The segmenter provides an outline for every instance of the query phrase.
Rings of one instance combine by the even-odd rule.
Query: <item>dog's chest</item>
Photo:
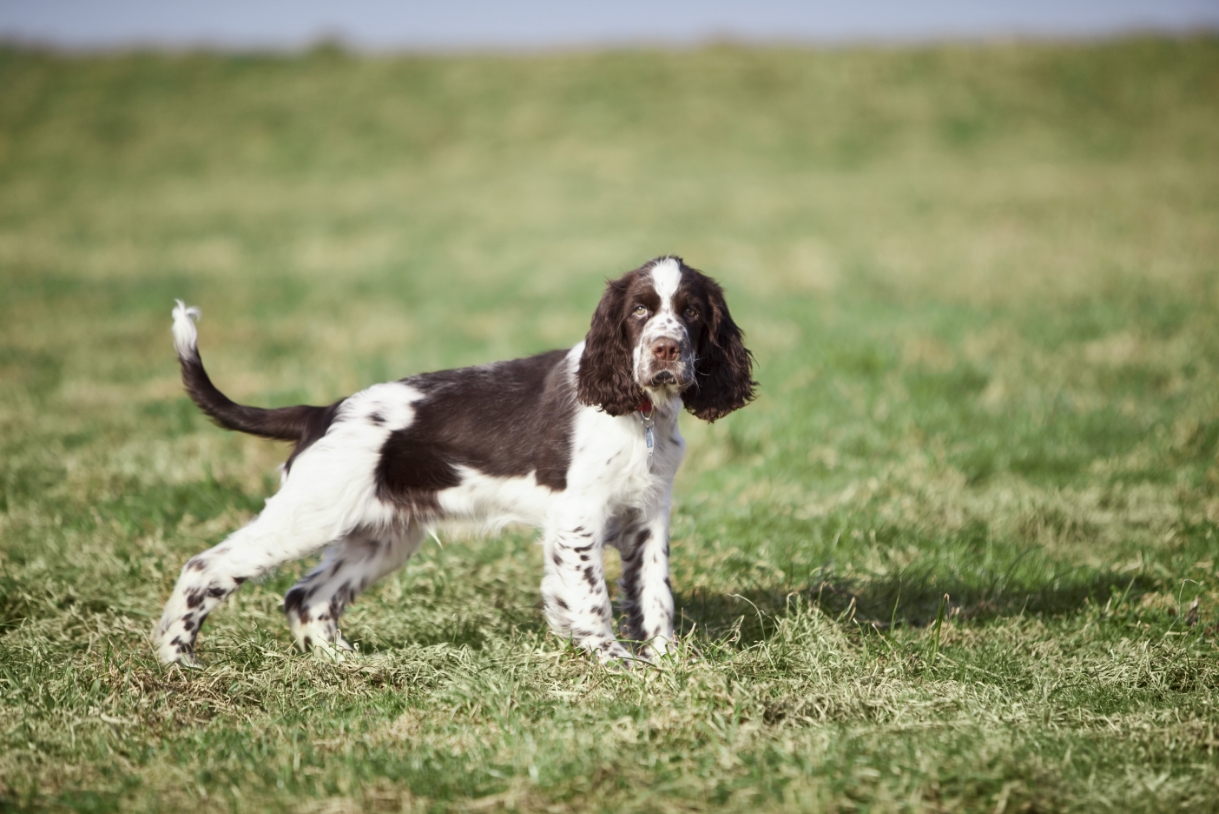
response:
[[[650,502],[652,496],[672,481],[684,453],[684,443],[678,430],[675,417],[657,417],[654,422],[646,422],[637,414],[617,418],[591,412],[578,421],[574,438],[572,466],[569,471],[569,490],[576,496],[584,496],[610,504],[636,506]]]

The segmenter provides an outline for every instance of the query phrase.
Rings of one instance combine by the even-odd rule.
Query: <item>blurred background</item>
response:
[[[1209,0],[1084,0],[974,3],[967,0],[933,0],[911,3],[894,0],[865,0],[848,4],[770,0],[747,3],[677,1],[660,3],[629,0],[609,6],[580,6],[550,0],[528,0],[511,5],[485,0],[460,0],[448,3],[397,3],[384,0],[360,0],[339,4],[321,0],[249,2],[226,0],[166,4],[148,0],[52,0],[36,3],[7,2],[0,9],[0,33],[15,38],[73,48],[109,48],[130,46],[294,49],[321,39],[337,40],[364,50],[518,50],[690,45],[722,40],[744,43],[825,44],[862,41],[897,42],[1023,37],[1092,38],[1136,31],[1181,33],[1219,26],[1219,5]]]
[[[100,495],[197,482],[204,468],[255,495],[279,459],[276,446],[214,431],[181,394],[166,335],[166,310],[176,296],[203,305],[202,349],[227,393],[258,404],[323,403],[381,379],[571,345],[582,337],[604,281],[662,253],[676,253],[724,282],[758,359],[762,396],[756,405],[711,428],[690,422],[691,454],[681,485],[690,494],[740,493],[742,516],[815,517],[837,491],[898,478],[891,499],[927,488],[938,497],[907,506],[959,527],[997,488],[1050,499],[1056,489],[1092,477],[1180,485],[1196,510],[1219,516],[1212,457],[1219,431],[1213,397],[1219,155],[1219,6],[1203,2],[832,4],[628,4],[607,12],[547,3],[400,4],[68,2],[0,5],[0,289],[0,366],[6,501],[54,486],[82,506]],[[979,520],[1025,540],[1058,533],[1015,505]],[[793,521],[785,545],[810,568],[824,563],[806,525]]]
[[[626,4],[612,13],[547,3],[396,4],[69,2],[0,5],[0,298],[6,500],[54,485],[80,501],[140,484],[194,483],[204,463],[255,493],[279,456],[273,445],[213,432],[180,393],[166,339],[166,307],[178,296],[204,306],[203,349],[228,393],[256,403],[325,402],[380,379],[575,344],[606,279],[669,252],[725,281],[758,359],[763,396],[755,406],[713,427],[694,425],[684,488],[694,492],[742,489],[742,504],[809,514],[835,491],[878,476],[930,478],[959,499],[978,499],[997,483],[1030,494],[1094,477],[1188,483],[1191,506],[1215,515],[1211,457],[1218,432],[1213,402],[1219,153],[1219,5],[1203,2],[831,4]],[[1016,509],[984,518],[1014,534],[1040,527]],[[806,530],[796,523],[791,546],[811,563]]]
[[[742,807],[811,777],[825,808],[927,806],[980,810],[1096,810],[1126,796],[1154,809],[1214,810],[1219,790],[1212,749],[1219,457],[1219,4],[1212,1],[825,3],[159,2],[0,2],[0,694],[0,800],[62,800],[93,793],[113,808],[211,805],[241,784],[247,805],[349,792],[350,783],[452,801],[518,787],[576,810],[624,809],[632,788],[703,801],[711,778]],[[592,687],[546,671],[585,669],[546,634],[536,607],[540,552],[525,532],[428,549],[359,600],[343,633],[381,657],[338,679],[290,656],[280,599],[300,568],[245,587],[204,630],[203,655],[220,666],[198,682],[154,666],[144,638],[182,563],[250,518],[275,487],[282,446],[214,429],[182,393],[168,327],[174,297],[202,306],[201,352],[218,386],[238,401],[260,405],[328,402],[377,381],[576,344],[607,279],[669,252],[721,280],[758,363],[759,401],[711,426],[684,419],[689,447],[673,514],[673,579],[681,623],[708,655],[684,700],[651,691],[632,708],[610,681],[583,707],[552,687]],[[650,721],[639,736],[579,740],[619,722]],[[762,645],[799,627],[803,635],[763,666]],[[403,735],[373,731],[401,713]],[[513,684],[456,686],[511,674]]]

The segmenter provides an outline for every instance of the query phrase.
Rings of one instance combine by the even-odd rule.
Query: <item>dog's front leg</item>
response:
[[[673,641],[674,606],[669,575],[669,530],[670,504],[667,496],[636,522],[624,530],[618,542],[624,571],[619,582],[622,608],[626,611],[626,628],[628,637],[641,643],[640,656],[647,660],[664,655]]]
[[[596,654],[603,663],[624,663],[632,658],[631,652],[615,638],[612,623],[612,610],[605,581],[602,552],[603,538],[603,521],[580,516],[550,522],[544,532],[545,573],[542,588],[547,620],[557,635],[571,639],[574,644]]]

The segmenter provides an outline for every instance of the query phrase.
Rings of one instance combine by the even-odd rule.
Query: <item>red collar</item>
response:
[[[651,415],[654,408],[652,402],[644,395],[639,407],[639,412],[644,415],[645,418]]]

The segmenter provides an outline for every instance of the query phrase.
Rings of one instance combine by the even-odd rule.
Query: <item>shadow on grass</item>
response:
[[[1038,585],[1003,584],[942,577],[931,570],[875,579],[825,579],[799,588],[765,587],[725,595],[696,591],[675,596],[682,634],[697,630],[714,639],[737,638],[744,645],[764,640],[774,633],[776,622],[789,612],[791,597],[802,596],[829,616],[884,630],[896,627],[923,627],[934,622],[946,594],[945,613],[961,620],[978,621],[1015,616],[1055,617],[1077,612],[1089,603],[1100,607],[1112,601],[1114,608],[1162,586],[1145,572],[1133,576],[1112,571],[1098,571],[1081,567],[1058,574]]]
[[[777,584],[729,593],[695,591],[674,593],[678,630],[683,636],[694,632],[711,640],[747,646],[770,638],[792,607],[791,597],[805,599],[831,618],[884,631],[898,627],[921,628],[933,623],[946,594],[945,614],[959,621],[978,622],[1022,615],[1045,618],[1074,614],[1089,605],[1102,608],[1108,604],[1111,611],[1134,605],[1144,593],[1163,589],[1164,584],[1146,573],[1132,574],[1077,566],[1035,580],[1017,581],[1006,577],[974,580],[946,576],[932,567],[888,577],[851,579],[827,577],[796,587]],[[414,645],[451,644],[481,649],[488,636],[483,620],[444,614],[429,631],[414,629],[403,635],[381,633],[379,643],[362,645],[371,651]],[[540,601],[525,605],[515,590],[493,591],[483,596],[483,603],[494,607],[504,627],[538,635],[547,631]]]

